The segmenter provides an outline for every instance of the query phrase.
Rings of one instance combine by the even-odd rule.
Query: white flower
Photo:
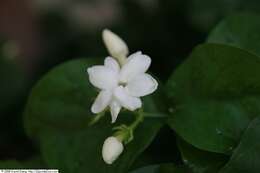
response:
[[[104,142],[102,150],[102,156],[104,161],[108,164],[112,164],[119,156],[123,151],[124,148],[122,142],[120,142],[116,137],[110,136],[112,137],[108,137]]]
[[[151,58],[146,55],[144,55],[140,52],[130,55],[127,59],[128,52],[128,48],[125,42],[118,36],[109,30],[105,29],[103,32],[103,39],[106,46],[109,52],[112,57],[107,57],[103,65],[94,66],[88,69],[89,79],[93,85],[101,90],[94,103],[91,108],[91,111],[96,114],[102,112],[109,106],[112,117],[112,124],[116,121],[118,115],[122,107],[123,107],[131,111],[133,111],[141,107],[142,103],[140,97],[153,93],[157,89],[158,83],[153,77],[146,73],[151,63]]]
[[[126,62],[121,68],[116,60],[108,56],[105,60],[104,65],[95,66],[88,68],[89,80],[93,85],[101,90],[94,103],[91,108],[91,111],[96,114],[102,112],[109,106],[112,117],[112,124],[116,121],[118,115],[122,107],[123,107],[131,111],[133,111],[141,107],[142,103],[140,97],[145,96],[154,92],[157,88],[158,84],[156,80],[149,74],[145,73],[148,69],[151,63],[151,59],[147,55],[143,55],[140,51],[136,53],[131,55],[126,59]]]
[[[124,64],[127,56],[128,54],[128,48],[126,44],[120,37],[109,30],[107,29],[105,29],[102,34],[103,40],[108,51],[110,55],[118,60],[120,64]]]

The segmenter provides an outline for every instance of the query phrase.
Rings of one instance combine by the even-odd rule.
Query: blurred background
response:
[[[31,143],[23,132],[22,119],[23,108],[30,90],[34,83],[45,73],[54,66],[67,60],[85,57],[106,57],[108,54],[102,42],[101,31],[105,28],[109,28],[123,38],[127,42],[131,53],[140,50],[146,54],[150,55],[153,60],[151,71],[164,82],[169,76],[176,66],[182,62],[189,54],[194,47],[204,41],[210,31],[221,19],[230,14],[240,12],[245,12],[256,13],[260,12],[260,0],[217,0],[213,1],[205,0],[0,0],[0,7],[0,100],[0,159],[23,159],[32,155],[36,152]]]

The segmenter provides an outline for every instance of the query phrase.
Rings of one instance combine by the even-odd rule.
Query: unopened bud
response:
[[[105,29],[102,34],[103,40],[107,49],[109,53],[112,57],[117,59],[121,65],[123,65],[125,61],[128,54],[128,48],[126,44],[119,36],[107,29]]]
[[[124,148],[122,142],[117,139],[116,137],[112,136],[110,137],[108,137],[104,142],[102,150],[102,156],[104,161],[108,164],[112,164],[120,155],[123,151]]]

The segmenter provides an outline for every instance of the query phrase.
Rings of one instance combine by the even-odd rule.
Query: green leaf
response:
[[[215,27],[208,37],[207,42],[213,43],[217,43],[229,45],[244,49],[259,56],[260,56],[260,16],[251,14],[236,14],[238,15],[233,15],[228,17]]]
[[[162,124],[162,118],[147,118],[139,125],[134,133],[134,140],[126,146],[124,152],[114,164],[108,165],[103,162],[101,152],[103,143],[105,139],[113,134],[112,128],[123,123],[127,124],[131,123],[134,119],[133,113],[126,111],[120,112],[117,123],[112,126],[111,122],[110,113],[108,113],[96,124],[89,126],[90,120],[95,116],[90,112],[90,108],[98,92],[94,88],[89,82],[86,72],[87,68],[96,64],[101,64],[102,62],[96,59],[79,59],[61,65],[53,69],[45,76],[41,79],[33,89],[28,101],[25,113],[25,127],[28,135],[38,143],[44,159],[48,165],[54,168],[59,168],[62,172],[71,173],[93,172],[98,173],[108,172],[115,173],[127,172],[137,156],[143,152],[153,139],[159,130]],[[158,101],[159,93],[155,93],[154,95],[143,98],[144,112],[156,113],[160,114],[162,107],[158,107]],[[151,97],[156,97],[156,100]]]
[[[259,173],[260,171],[260,121],[260,117],[257,117],[252,121],[247,129],[241,138],[241,140],[237,148],[235,149],[233,154],[230,160],[226,165],[220,172],[221,173]]]
[[[226,155],[221,154],[204,151],[196,148],[191,145],[180,139],[178,141],[178,145],[180,149],[183,161],[194,173],[217,173],[219,170],[225,163],[228,159]]]
[[[190,171],[187,167],[183,166],[179,166],[172,164],[163,164],[159,165],[152,165],[137,169],[137,170],[130,172],[133,173],[189,173]]]
[[[215,44],[205,44],[196,48],[188,59],[176,70],[167,83],[167,89],[169,98],[172,105],[171,109],[172,114],[169,118],[169,125],[187,142],[200,149],[220,153],[230,154],[239,141],[241,134],[245,129],[252,118],[259,115],[260,111],[260,101],[258,96],[260,92],[260,82],[259,78],[260,70],[260,59],[256,56],[240,49],[228,46]]]

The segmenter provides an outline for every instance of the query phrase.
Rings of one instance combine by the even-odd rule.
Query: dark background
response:
[[[23,131],[22,120],[22,113],[30,89],[37,80],[52,67],[67,60],[84,57],[106,57],[108,54],[102,42],[101,33],[104,28],[109,28],[123,38],[128,44],[131,53],[140,50],[151,57],[153,61],[151,71],[164,82],[165,82],[171,73],[189,54],[196,45],[203,43],[211,29],[223,18],[230,14],[244,11],[254,13],[258,13],[260,7],[260,3],[256,0],[217,0],[213,1],[207,0],[0,0],[0,45],[0,78],[1,82],[0,93],[0,159],[24,159],[31,156],[36,152],[30,140],[29,141]],[[174,145],[174,143],[162,137],[158,140],[166,145]],[[163,129],[164,133],[169,133],[168,129]],[[158,141],[155,141],[153,145],[156,145]]]

